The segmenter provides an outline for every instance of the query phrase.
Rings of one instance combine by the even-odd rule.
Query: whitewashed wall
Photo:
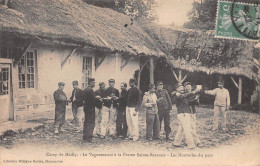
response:
[[[136,70],[139,69],[139,61],[137,58],[129,60],[129,61],[125,67],[124,66],[123,70],[120,69],[122,60],[122,55],[118,54],[116,54],[112,55],[106,56],[105,60],[102,63],[98,68],[96,71],[95,75],[96,81],[96,85],[95,89],[99,88],[98,87],[98,83],[100,82],[104,82],[106,83],[106,87],[108,87],[108,80],[111,79],[115,79],[115,86],[119,91],[121,82],[125,82],[128,83],[130,78],[133,78]]]
[[[135,70],[139,69],[139,62],[138,58],[133,59],[128,62],[126,66],[122,70],[120,69],[122,62],[122,56],[118,54],[112,55],[108,55],[96,71],[95,68],[95,54],[92,50],[87,50],[75,51],[66,62],[62,68],[61,64],[69,53],[72,51],[72,48],[59,47],[55,46],[48,46],[40,44],[34,44],[31,49],[33,50],[37,50],[37,74],[36,87],[33,89],[19,89],[19,84],[17,66],[14,69],[13,75],[14,89],[15,113],[17,115],[23,114],[24,112],[42,110],[54,110],[54,104],[53,95],[54,91],[58,89],[58,82],[65,82],[65,87],[64,91],[69,99],[73,90],[72,85],[72,81],[78,80],[80,85],[82,85],[82,76],[83,56],[92,57],[92,75],[96,80],[96,87],[93,89],[98,89],[98,82],[105,82],[108,88],[108,80],[112,78],[116,80],[115,88],[120,89],[120,82],[129,82],[129,79],[134,77]]]
[[[72,81],[78,80],[81,86],[82,74],[82,56],[92,57],[92,69],[94,72],[94,54],[89,51],[75,51],[66,62],[62,68],[61,64],[64,60],[69,54],[73,49],[51,46],[46,46],[38,44],[34,44],[30,50],[37,50],[37,69],[36,67],[37,74],[36,81],[34,89],[19,89],[18,71],[17,66],[14,69],[14,91],[15,111],[16,115],[22,114],[26,111],[35,110],[43,110],[54,109],[54,104],[53,95],[54,91],[58,89],[58,82],[65,82],[65,87],[64,91],[69,99],[71,95],[72,89]]]

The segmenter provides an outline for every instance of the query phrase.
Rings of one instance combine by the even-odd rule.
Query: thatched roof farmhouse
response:
[[[202,72],[211,75],[215,73],[223,75],[230,75],[233,82],[238,89],[238,103],[241,102],[242,84],[241,76],[247,79],[245,84],[253,82],[254,85],[259,83],[259,50],[255,49],[253,42],[218,39],[214,38],[214,31],[202,31],[160,26],[145,20],[134,20],[127,16],[114,10],[92,6],[80,0],[9,0],[7,5],[0,5],[0,76],[0,95],[5,95],[4,100],[0,99],[0,103],[8,103],[0,106],[0,110],[4,110],[0,121],[15,120],[28,113],[33,114],[40,110],[52,110],[54,105],[53,93],[57,88],[57,83],[62,81],[66,84],[65,93],[70,95],[72,89],[71,82],[76,79],[84,88],[88,83],[88,77],[95,77],[97,83],[104,82],[111,78],[115,78],[118,89],[121,82],[126,82],[135,76],[138,80],[138,84],[144,92],[147,84],[154,83],[163,77],[167,79],[175,79],[181,82],[188,76],[181,76],[181,71],[193,73]],[[167,70],[161,70],[159,62],[163,59],[170,68],[170,76]],[[167,82],[172,86],[177,82]],[[250,90],[246,95],[253,95]]]
[[[182,28],[164,27],[149,23],[142,20],[143,24],[142,25],[145,30],[157,43],[163,51],[167,54],[167,58],[173,68],[179,68],[190,72],[199,71],[205,72],[209,74],[217,73],[227,75],[229,74],[240,75],[253,79],[258,82],[260,78],[260,65],[258,60],[260,56],[259,52],[260,51],[253,47],[257,44],[251,41],[230,40],[217,38],[214,38],[214,31],[205,31],[186,29]]]
[[[255,100],[257,91],[254,86],[259,85],[260,79],[260,50],[255,47],[257,42],[237,40],[231,40],[216,38],[214,36],[215,31],[205,31],[165,26],[156,25],[145,20],[138,20],[143,23],[141,24],[144,29],[155,41],[160,49],[165,53],[167,58],[165,60],[167,64],[171,66],[174,77],[180,82],[183,82],[190,74],[183,75],[182,71],[189,73],[198,72],[206,73],[207,77],[212,79],[211,75],[221,75],[226,77],[231,93],[238,95],[237,102],[241,105],[243,96],[249,100]],[[200,78],[196,76],[192,79],[201,79],[206,77],[199,74]],[[179,77],[177,73],[177,72],[179,72]]]
[[[117,80],[116,85],[118,89],[121,81],[127,82],[131,78],[139,67],[139,57],[143,55],[156,56],[163,56],[165,55],[156,45],[154,41],[143,29],[136,20],[133,22],[130,17],[110,9],[102,8],[89,5],[81,0],[66,1],[66,0],[13,0],[8,2],[8,6],[0,5],[0,63],[5,65],[0,65],[1,71],[8,71],[4,74],[11,74],[11,77],[5,77],[4,80],[8,85],[4,92],[0,91],[1,94],[6,95],[8,101],[2,101],[8,103],[3,109],[0,105],[0,109],[6,110],[2,120],[13,120],[21,118],[25,114],[24,110],[31,112],[38,110],[49,110],[53,109],[53,93],[57,88],[57,83],[61,81],[66,83],[65,93],[70,95],[72,89],[71,82],[77,79],[82,87],[86,86],[89,77],[95,77],[97,82],[107,82],[108,79],[113,78]]]
[[[135,22],[131,25],[130,17],[112,10],[111,9],[101,8],[86,4],[86,3],[81,0],[66,1],[64,0],[49,0],[45,1],[39,0],[14,0],[9,2],[8,8],[0,4],[0,30],[1,34],[6,33],[12,33],[27,38],[31,37],[33,38],[37,37],[43,39],[56,40],[62,42],[77,44],[81,46],[87,46],[106,50],[123,52],[135,55],[139,54],[154,55],[163,55],[163,53],[158,49],[149,35]]]

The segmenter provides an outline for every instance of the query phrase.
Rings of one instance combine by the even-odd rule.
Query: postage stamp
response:
[[[245,40],[251,40],[255,41],[259,40],[259,28],[258,26],[260,22],[260,6],[259,4],[255,4],[241,3],[235,1],[231,2],[223,1],[219,1],[218,4],[216,23],[215,32],[215,37],[222,38],[238,39]]]

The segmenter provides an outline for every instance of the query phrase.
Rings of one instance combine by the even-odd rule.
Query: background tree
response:
[[[207,30],[214,29],[215,25],[215,21],[217,8],[216,5],[217,7],[218,0],[205,0],[198,2],[199,1],[195,1],[193,2],[193,6],[192,10],[187,14],[190,16],[189,19],[190,21],[184,24],[185,29],[186,28],[197,29],[205,29]]]
[[[156,19],[155,12],[156,3],[155,0],[82,0],[85,2],[89,4],[101,7],[110,8],[117,11],[125,14],[130,16],[134,18],[146,18],[150,20],[154,20]]]
[[[183,25],[185,28],[196,29],[213,30],[215,27],[216,16],[217,10],[217,6],[218,0],[199,0],[201,1],[195,0],[197,1],[194,0],[192,10],[187,14],[191,17],[189,17],[189,21]],[[233,0],[231,1],[239,2],[243,2],[250,3],[259,4],[259,0]]]

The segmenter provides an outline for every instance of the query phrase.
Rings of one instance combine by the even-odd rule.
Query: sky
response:
[[[173,23],[178,26],[182,26],[184,23],[188,21],[188,15],[187,17],[188,12],[192,9],[192,4],[194,0],[157,0],[158,6],[157,11],[156,9],[159,19],[159,23],[164,25],[168,25],[172,23]]]

